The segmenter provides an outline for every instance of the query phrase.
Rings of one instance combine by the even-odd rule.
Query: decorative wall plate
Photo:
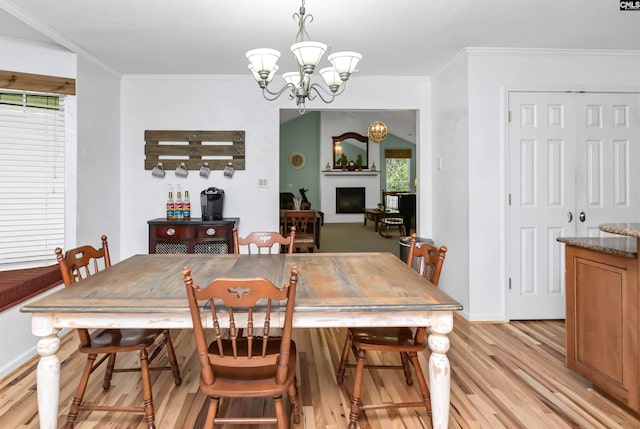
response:
[[[298,152],[293,152],[289,157],[289,162],[290,166],[294,169],[300,169],[304,167],[305,163],[306,162],[305,157],[302,153]]]

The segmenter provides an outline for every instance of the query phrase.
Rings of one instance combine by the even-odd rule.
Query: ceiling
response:
[[[559,49],[636,50],[640,39],[640,12],[620,11],[618,0],[305,0],[306,12],[315,18],[306,25],[310,38],[329,44],[329,51],[352,50],[364,54],[354,79],[360,76],[427,76],[441,69],[465,47],[481,47]],[[58,44],[90,59],[115,74],[197,74],[248,75],[245,51],[259,47],[271,47],[281,51],[280,70],[295,70],[293,56],[287,51],[296,36],[297,26],[291,15],[300,8],[300,0],[259,1],[253,0],[0,0],[0,35]],[[324,58],[321,67],[329,65]]]
[[[311,38],[329,44],[330,51],[353,50],[364,54],[359,67],[361,75],[425,76],[437,71],[465,47],[553,48],[637,50],[640,37],[640,12],[620,11],[618,0],[306,0],[306,12],[316,18],[306,26]],[[282,51],[281,70],[293,69],[293,59],[288,49],[295,37],[297,26],[291,15],[299,10],[300,0],[259,1],[255,0],[0,0],[0,35],[55,42],[79,53],[90,55],[117,73],[130,74],[218,74],[229,75],[248,74],[245,51],[259,47],[271,47]]]

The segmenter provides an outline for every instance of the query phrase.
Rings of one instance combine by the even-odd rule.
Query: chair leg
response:
[[[347,330],[347,334],[345,344],[344,343],[341,359],[338,370],[337,377],[337,383],[342,384],[344,380],[344,376],[351,346],[351,334],[349,330]]]
[[[103,384],[103,389],[107,391],[110,387],[110,383],[113,375],[115,365],[116,357],[116,353],[110,353],[109,356],[107,366],[105,372]]]
[[[410,386],[413,384],[412,375],[410,365],[408,359],[408,357],[406,353],[402,352],[400,355],[404,372],[406,384]]]
[[[410,361],[414,368],[422,396],[422,398],[428,413],[428,415],[431,415],[431,411],[430,392],[416,352],[408,353]]]
[[[300,409],[299,402],[297,394],[298,393],[297,386],[297,380],[295,375],[293,381],[288,389],[288,393],[291,410],[291,413],[293,417],[293,424],[300,424]]]
[[[274,399],[274,403],[277,425],[277,429],[287,429],[288,424],[285,413],[281,394],[273,398]]]
[[[360,348],[357,352],[357,360],[356,371],[353,390],[351,397],[351,407],[348,426],[349,429],[356,429],[357,427],[360,412],[361,400],[361,391],[363,376],[366,352]]]
[[[220,398],[218,397],[210,397],[210,401],[204,429],[214,429],[214,424],[218,406]]]
[[[140,350],[140,364],[143,388],[144,404],[145,420],[149,429],[155,429],[154,418],[155,420],[150,376],[148,355],[146,349]]]
[[[166,340],[166,344],[165,345],[170,365],[171,366],[175,385],[180,386],[182,382],[180,374],[180,370],[177,361],[177,359],[169,330],[164,330],[163,334]]]
[[[92,368],[94,363],[97,356],[98,355],[94,354],[88,355],[86,364],[79,384],[67,417],[67,428],[73,428],[74,423],[77,418],[80,409],[89,379],[92,372]]]

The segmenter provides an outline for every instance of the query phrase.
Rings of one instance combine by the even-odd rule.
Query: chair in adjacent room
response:
[[[243,238],[238,236],[237,228],[233,228],[233,234],[235,254],[240,254],[240,246],[244,246],[248,254],[261,254],[284,253],[293,253],[294,246],[292,244],[295,237],[296,228],[292,227],[286,237],[277,232],[253,232]]]
[[[67,418],[67,427],[72,429],[80,410],[120,411],[144,413],[148,429],[155,429],[153,400],[150,374],[151,370],[171,370],[176,387],[182,383],[180,372],[170,335],[168,330],[156,329],[97,329],[90,333],[87,329],[77,329],[80,340],[79,351],[87,355],[87,360]],[[143,399],[141,406],[131,406],[119,403],[111,406],[97,404],[93,401],[88,403],[84,401],[85,392],[91,375],[106,359],[107,365],[103,379],[103,390],[109,390],[113,373],[138,371],[142,373]],[[62,249],[56,247],[55,251],[65,287],[73,287],[84,279],[111,266],[107,237],[102,235],[102,248],[96,249],[89,245],[78,247],[63,253]],[[141,366],[133,368],[115,368],[117,353],[138,352]],[[170,366],[154,367],[149,366],[163,348],[166,350]],[[97,355],[103,355],[96,364]]]
[[[299,270],[296,266],[291,270],[289,282],[279,289],[267,279],[259,278],[244,279],[238,278],[215,278],[205,289],[194,284],[189,266],[182,269],[194,330],[193,328],[200,366],[200,390],[209,397],[209,406],[204,428],[211,429],[218,423],[241,424],[277,424],[278,429],[288,428],[288,418],[284,410],[283,395],[287,393],[295,425],[300,422],[300,411],[295,374],[297,357],[296,344],[291,340],[294,305]],[[254,398],[273,397],[275,416],[218,416],[218,410],[221,398]],[[278,311],[287,300],[283,316],[282,336],[269,337],[271,311]],[[212,327],[205,332],[201,318],[205,313]],[[262,335],[254,337],[254,326],[262,328]],[[246,337],[238,336],[238,327],[246,330]],[[223,327],[228,327],[228,335],[223,335]],[[209,344],[207,336],[213,339]]]
[[[302,249],[306,249],[310,252],[314,252],[317,247],[317,242],[319,230],[319,220],[316,211],[312,210],[286,210],[284,213],[283,234],[290,233],[292,227],[295,227],[294,249],[296,252]]]
[[[383,212],[380,224],[380,227],[378,231],[380,235],[386,238],[392,238],[391,229],[397,227],[401,236],[403,234],[404,220],[399,211],[399,192],[393,191],[386,191],[382,190],[382,196]]]
[[[356,367],[353,389],[351,395],[351,409],[349,419],[349,429],[356,429],[361,411],[369,409],[417,407],[424,407],[431,416],[430,396],[429,389],[417,355],[426,349],[428,333],[426,327],[412,328],[407,327],[357,328],[348,328],[347,338],[342,353],[337,375],[337,384],[343,384],[346,367]],[[421,402],[400,402],[362,405],[361,397],[364,368],[395,369],[403,369],[407,385],[413,385],[412,366],[417,379],[422,398]],[[416,234],[412,234],[407,264],[434,285],[438,285],[441,271],[447,250],[445,246],[437,247],[424,242],[420,247],[416,246]],[[366,352],[400,352],[401,365],[373,365],[365,363]],[[350,350],[354,353],[357,363],[353,364],[348,363]]]

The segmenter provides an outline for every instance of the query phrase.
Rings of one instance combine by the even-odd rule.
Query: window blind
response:
[[[56,263],[54,249],[64,245],[65,170],[65,128],[64,97],[52,95],[6,92],[0,91],[0,270],[28,268]]]

